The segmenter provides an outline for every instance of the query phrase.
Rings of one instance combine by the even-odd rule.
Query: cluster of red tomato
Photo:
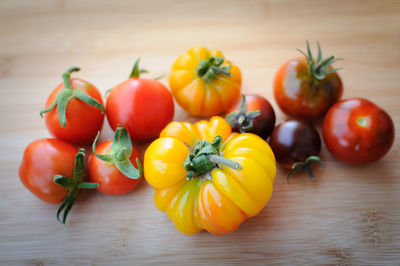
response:
[[[259,95],[245,95],[240,100],[241,76],[239,68],[224,58],[221,52],[195,47],[178,57],[172,67],[169,79],[171,94],[166,87],[156,80],[141,78],[139,74],[145,72],[136,62],[129,79],[112,88],[108,94],[105,109],[99,91],[91,84],[83,80],[70,77],[71,73],[80,69],[72,68],[63,74],[63,82],[52,92],[41,115],[45,116],[47,128],[56,139],[41,139],[33,142],[26,148],[20,170],[20,177],[24,185],[39,198],[50,203],[61,203],[56,217],[64,210],[63,224],[80,188],[95,188],[101,192],[109,194],[124,194],[134,189],[143,175],[143,171],[139,155],[131,141],[141,141],[160,136],[161,138],[150,145],[144,157],[144,175],[149,183],[157,190],[154,200],[158,208],[165,211],[181,232],[192,233],[205,229],[217,235],[233,231],[247,218],[256,215],[269,200],[276,171],[274,157],[267,143],[262,140],[268,138],[277,161],[285,167],[294,169],[290,174],[306,168],[311,174],[310,164],[323,162],[318,157],[321,147],[321,141],[318,133],[309,122],[315,121],[325,116],[322,129],[324,139],[327,147],[338,159],[351,163],[368,163],[381,158],[391,147],[394,137],[393,123],[388,114],[366,99],[350,99],[337,102],[342,94],[342,82],[335,69],[331,66],[337,59],[330,57],[323,59],[320,47],[315,60],[307,44],[307,53],[304,58],[289,61],[278,70],[274,83],[274,95],[279,106],[286,114],[301,120],[288,120],[275,127],[275,113],[269,102]],[[209,121],[201,121],[195,124],[171,122],[174,112],[172,94],[179,105],[193,116],[209,116],[226,112],[225,121],[218,116]],[[114,139],[95,146],[103,124],[105,114],[115,134]],[[85,169],[83,149],[79,150],[73,145],[91,145],[93,151],[88,160],[88,175],[91,182],[84,182]],[[241,133],[248,131],[261,137],[250,134],[231,134],[231,129]]]
[[[171,94],[163,84],[153,79],[140,78],[140,74],[147,71],[139,68],[139,60],[137,60],[130,75],[129,79],[112,88],[107,97],[107,103],[104,109],[101,94],[95,86],[84,80],[70,77],[72,72],[80,71],[77,67],[70,68],[62,76],[64,81],[50,94],[46,104],[46,109],[39,113],[44,116],[48,130],[56,139],[39,139],[29,144],[25,151],[19,173],[21,181],[32,193],[45,202],[56,204],[61,203],[56,217],[61,221],[59,216],[64,209],[62,221],[64,223],[80,188],[95,188],[102,193],[114,195],[124,194],[133,190],[138,184],[142,176],[142,168],[139,154],[130,141],[140,141],[156,137],[165,126],[172,120],[174,113],[174,106]],[[105,114],[111,127],[115,132],[113,140],[106,141],[95,147],[102,127]],[[84,182],[82,177],[86,174],[84,160],[84,149],[78,150],[75,146],[85,146],[93,143],[92,152],[88,160],[88,175],[91,183]]]

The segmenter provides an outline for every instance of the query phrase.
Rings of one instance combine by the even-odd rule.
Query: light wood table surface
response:
[[[48,0],[26,1],[0,1],[0,229],[0,264],[47,265],[56,264],[79,265],[161,264],[174,265],[254,264],[339,265],[400,265],[400,160],[399,137],[400,115],[400,1],[271,1],[80,1]],[[243,93],[258,93],[270,100],[276,110],[278,123],[286,119],[277,106],[272,94],[272,81],[277,68],[288,59],[299,56],[295,48],[305,49],[305,40],[310,40],[315,52],[316,41],[320,41],[325,55],[333,54],[346,59],[334,65],[345,68],[339,72],[344,82],[344,98],[360,96],[371,100],[383,107],[392,117],[398,134],[391,150],[382,160],[366,166],[352,166],[336,161],[323,145],[321,156],[327,162],[323,169],[315,170],[316,180],[312,181],[303,173],[286,183],[286,171],[279,167],[271,201],[258,216],[248,220],[234,233],[218,237],[205,232],[190,236],[179,234],[164,213],[157,210],[153,203],[153,190],[144,180],[135,192],[122,196],[107,196],[95,191],[81,193],[64,227],[55,220],[56,206],[41,202],[22,186],[18,176],[18,168],[25,148],[32,140],[50,136],[39,114],[49,94],[61,80],[61,73],[71,66],[78,65],[83,69],[74,75],[92,82],[104,93],[108,89],[126,79],[136,58],[141,57],[143,67],[151,70],[152,76],[167,73],[176,57],[191,47],[198,45],[220,50],[243,70]],[[176,105],[175,120],[193,122],[200,119],[189,115]],[[112,132],[106,121],[102,139],[112,138]],[[138,143],[142,157],[149,143]],[[167,77],[161,80],[167,86]]]

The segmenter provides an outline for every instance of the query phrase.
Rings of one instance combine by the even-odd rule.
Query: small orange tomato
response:
[[[139,154],[135,147],[131,143],[129,135],[124,127],[121,126],[116,129],[114,140],[109,140],[102,143],[96,147],[97,137],[93,145],[93,152],[88,160],[89,174],[91,181],[99,184],[97,190],[103,193],[113,195],[118,195],[127,193],[135,189],[141,180],[142,174],[141,165],[139,159]]]
[[[64,82],[60,84],[50,95],[47,100],[45,107],[46,109],[40,112],[41,117],[44,114],[46,125],[50,133],[57,138],[74,144],[83,145],[92,143],[98,131],[101,130],[103,124],[105,111],[101,95],[97,88],[90,83],[84,80],[76,78],[70,78],[71,73],[81,70],[75,66],[66,71],[63,75]]]
[[[55,139],[39,139],[29,144],[25,150],[22,162],[19,169],[19,174],[21,181],[27,189],[40,199],[48,203],[55,204],[61,203],[68,193],[67,189],[53,182],[54,175],[73,176],[74,170],[74,164],[75,156],[78,151],[79,150],[72,145],[63,141]]]

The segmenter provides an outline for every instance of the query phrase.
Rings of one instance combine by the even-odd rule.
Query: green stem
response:
[[[116,159],[119,161],[123,161],[129,158],[127,153],[127,149],[126,147],[122,147],[121,150],[118,151],[116,155]]]
[[[90,183],[82,181],[85,173],[84,162],[84,149],[80,149],[78,153],[76,154],[75,159],[74,170],[74,174],[73,178],[66,177],[59,175],[54,175],[54,181],[55,183],[68,189],[69,191],[66,197],[58,208],[56,216],[58,221],[65,224],[67,216],[73,205],[78,194],[79,189],[83,188],[84,189],[93,189],[98,187],[98,183]],[[60,215],[63,211],[63,216],[61,221]]]
[[[62,76],[64,83],[64,88],[67,89],[72,90],[72,89],[70,81],[71,74],[74,72],[77,72],[81,70],[79,69],[81,68],[73,66],[75,67],[71,67],[66,71],[62,74]]]
[[[186,179],[190,180],[194,177],[200,176],[210,171],[219,165],[223,165],[231,168],[240,170],[243,167],[238,163],[223,157],[219,155],[219,151],[222,143],[222,136],[217,135],[211,143],[206,141],[200,140],[192,150],[192,151],[187,157],[183,165],[187,173]]]
[[[287,180],[289,180],[291,176],[292,176],[295,174],[304,170],[306,170],[310,178],[311,179],[312,179],[313,181],[314,177],[313,173],[311,169],[311,165],[316,164],[320,164],[321,168],[324,164],[324,163],[320,157],[316,156],[308,156],[304,162],[297,162],[292,165],[292,169],[289,173],[287,177]]]
[[[129,77],[130,78],[139,78],[141,73],[147,73],[149,72],[145,69],[140,69],[139,66],[140,58],[138,58],[135,62],[134,66]]]
[[[242,94],[242,99],[239,110],[238,112],[233,112],[228,114],[225,118],[225,119],[231,127],[232,128],[239,128],[240,133],[244,133],[245,132],[253,127],[253,119],[260,115],[261,114],[260,110],[250,111],[252,112],[247,112],[246,100],[246,96]]]
[[[310,46],[308,41],[306,41],[307,53],[304,52],[298,49],[297,49],[300,53],[304,55],[307,61],[309,72],[315,79],[320,80],[324,79],[327,75],[331,73],[339,70],[343,68],[331,68],[332,64],[335,62],[339,60],[344,60],[341,58],[336,58],[333,56],[323,59],[322,54],[321,48],[319,42],[317,42],[318,50],[318,55],[316,61],[314,58],[311,51]]]
[[[57,108],[59,121],[61,127],[66,127],[67,123],[66,112],[68,104],[74,97],[84,102],[101,110],[102,114],[104,114],[105,110],[102,104],[95,99],[91,97],[85,92],[79,89],[72,89],[70,78],[72,73],[80,70],[80,67],[71,67],[61,75],[64,82],[64,89],[59,92],[50,107],[46,109],[40,111],[40,116],[43,117],[43,114],[49,112],[55,108]]]
[[[198,65],[196,69],[196,71],[197,75],[201,78],[207,83],[211,82],[219,75],[223,75],[230,76],[232,75],[230,72],[231,66],[230,62],[228,66],[222,66],[223,62],[224,64],[224,60],[222,57],[218,57],[212,56],[208,61],[204,60],[201,60]]]
[[[123,174],[127,177],[133,179],[137,179],[141,177],[143,171],[140,161],[136,157],[137,168],[134,167],[130,159],[132,152],[132,145],[130,137],[127,131],[123,126],[119,126],[116,130],[114,136],[113,141],[111,146],[111,150],[109,154],[102,155],[97,153],[95,148],[96,144],[98,138],[100,133],[97,135],[92,147],[94,155],[101,160],[112,164]]]
[[[211,154],[207,156],[210,161],[216,164],[220,164],[228,167],[233,169],[240,170],[242,169],[242,166],[238,163],[223,157],[217,155]]]

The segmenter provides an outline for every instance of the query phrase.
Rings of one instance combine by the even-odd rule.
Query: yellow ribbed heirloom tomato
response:
[[[179,231],[185,234],[194,234],[204,229],[214,234],[219,235],[232,232],[246,219],[259,213],[267,203],[271,196],[276,170],[275,158],[268,144],[262,139],[256,135],[249,133],[240,134],[236,133],[231,134],[231,128],[225,120],[215,115],[208,121],[200,121],[194,124],[177,122],[172,122],[160,133],[160,138],[151,143],[144,155],[144,174],[147,181],[155,189],[154,200],[156,207],[166,213]]]
[[[169,78],[169,82],[172,93],[179,105],[190,114],[198,116],[211,116],[221,113],[225,111],[240,98],[241,80],[241,74],[240,70],[237,66],[226,60],[221,52],[217,50],[211,50],[201,47],[193,47],[177,58],[172,67]]]

